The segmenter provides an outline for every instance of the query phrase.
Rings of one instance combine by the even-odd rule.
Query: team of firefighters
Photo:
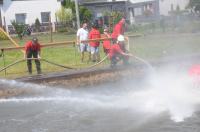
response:
[[[78,48],[81,53],[81,62],[84,62],[84,53],[87,52],[89,57],[88,58],[88,62],[90,61],[94,62],[98,62],[100,61],[100,57],[99,50],[100,42],[98,41],[87,41],[89,38],[89,40],[93,40],[103,38],[110,38],[113,40],[107,39],[103,40],[103,47],[105,54],[109,56],[111,67],[113,67],[121,60],[122,60],[124,65],[128,65],[128,58],[133,55],[132,54],[128,52],[128,51],[125,47],[125,39],[129,39],[124,37],[124,29],[125,19],[123,18],[114,26],[112,34],[110,34],[108,28],[104,28],[104,32],[102,36],[99,31],[98,28],[98,24],[96,23],[92,23],[92,27],[89,33],[87,26],[88,26],[87,23],[83,23],[81,28],[77,30],[77,44]],[[29,74],[32,74],[32,59],[30,58],[34,58],[36,66],[37,72],[39,74],[41,74],[40,58],[41,46],[38,41],[37,37],[33,37],[33,39],[25,44],[25,51],[24,58],[27,59],[27,65]]]

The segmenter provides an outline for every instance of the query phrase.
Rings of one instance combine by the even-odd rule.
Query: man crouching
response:
[[[121,60],[122,60],[124,65],[128,64],[128,60],[130,56],[134,56],[132,54],[128,53],[126,53],[124,49],[125,39],[123,35],[119,35],[117,39],[117,42],[111,46],[110,53],[109,52],[109,57],[111,61],[111,67],[113,67]]]

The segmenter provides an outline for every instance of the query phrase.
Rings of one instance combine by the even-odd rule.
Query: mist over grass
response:
[[[168,57],[178,57],[190,55],[197,54],[200,52],[200,47],[199,42],[200,44],[200,39],[199,34],[179,34],[176,33],[172,34],[160,34],[148,35],[143,37],[137,38],[131,38],[131,40],[130,42],[132,46],[131,49],[132,52],[138,56],[142,57],[148,60],[160,59]]]

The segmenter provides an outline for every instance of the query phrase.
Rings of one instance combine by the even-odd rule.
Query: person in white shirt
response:
[[[83,23],[82,28],[78,29],[77,34],[77,44],[79,47],[81,54],[81,62],[83,62],[84,58],[84,52],[88,52],[89,56],[89,60],[87,61],[89,62],[91,57],[90,56],[91,56],[90,53],[90,47],[88,43],[89,42],[84,42],[84,40],[88,40],[88,34],[87,23]]]

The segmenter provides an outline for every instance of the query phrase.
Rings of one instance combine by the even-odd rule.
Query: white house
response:
[[[36,22],[34,21],[38,18],[41,23],[45,23],[49,22],[49,18],[51,18],[51,22],[54,23],[56,20],[55,14],[56,12],[61,6],[60,0],[0,0],[0,24],[4,25],[8,32],[8,25],[11,25],[11,21],[14,20],[17,22],[28,24],[32,24]]]

